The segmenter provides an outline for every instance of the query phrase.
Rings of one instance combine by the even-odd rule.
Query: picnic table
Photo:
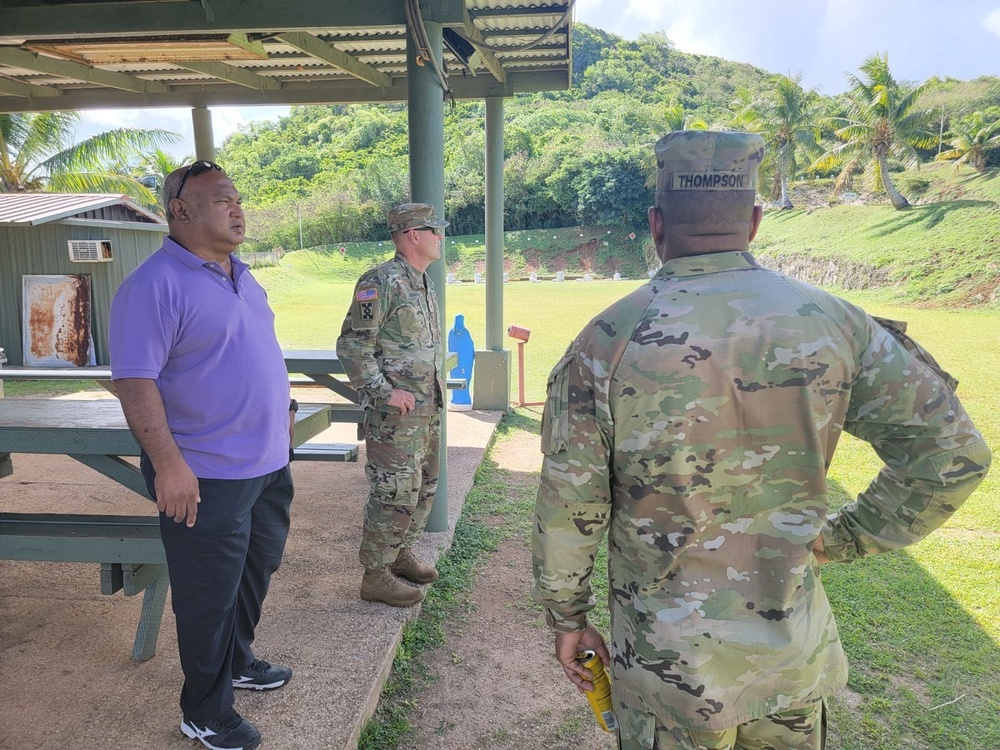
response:
[[[283,350],[283,355],[292,385],[317,385],[322,386],[345,398],[352,403],[358,404],[358,394],[349,383],[336,376],[344,376],[345,372],[335,350]],[[115,392],[109,367],[52,368],[0,367],[0,384],[5,380],[44,380],[51,381],[94,380],[111,392]],[[361,421],[361,410],[339,409],[340,418],[333,421]],[[451,351],[445,354],[445,370],[452,368],[457,361],[457,355]],[[465,388],[465,381],[448,378],[446,384],[448,388]]]
[[[0,559],[101,563],[101,593],[112,594],[122,589],[128,596],[144,591],[142,609],[133,649],[133,658],[142,661],[154,656],[167,590],[167,570],[155,508],[151,503],[149,516],[15,513],[0,511]],[[127,425],[120,403],[115,399],[83,400],[53,399],[0,399],[0,453],[65,454],[145,497],[149,497],[141,472],[127,457],[138,457],[141,451]],[[329,404],[303,404],[296,414],[293,443],[297,447],[327,428],[331,422]]]
[[[334,350],[282,350],[288,373],[305,376],[304,379],[290,378],[295,384],[310,383],[321,385],[356,403],[358,400],[356,392],[349,384],[334,376],[346,374]],[[51,381],[94,380],[110,391],[114,392],[111,376],[111,368],[106,366],[91,367],[45,368],[17,367],[0,367],[0,382],[7,380],[42,380]]]

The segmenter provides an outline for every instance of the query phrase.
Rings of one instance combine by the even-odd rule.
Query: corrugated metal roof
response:
[[[23,193],[0,193],[0,224],[34,226],[72,217],[109,206],[121,205],[137,215],[136,220],[145,223],[152,222],[166,226],[166,222],[162,218],[134,203],[122,195],[96,194]]]
[[[2,0],[0,11],[0,112],[109,107],[303,104],[363,101],[405,101],[407,31],[403,0],[299,0],[295,3],[246,3],[239,0],[48,0]],[[571,73],[569,0],[548,3],[525,0],[423,0],[425,18],[467,38],[479,52],[468,67],[446,47],[444,57],[454,95],[460,99],[569,88]],[[525,48],[554,27],[555,31],[541,43]]]

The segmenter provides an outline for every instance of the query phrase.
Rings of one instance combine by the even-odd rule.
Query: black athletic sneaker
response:
[[[238,689],[269,690],[280,688],[290,681],[292,674],[292,669],[284,666],[272,665],[266,661],[256,658],[239,676],[233,678],[233,687]]]
[[[220,721],[198,722],[183,717],[180,726],[182,732],[186,737],[199,740],[205,747],[211,750],[252,750],[261,744],[261,735],[255,726],[242,718],[234,709],[230,714]]]

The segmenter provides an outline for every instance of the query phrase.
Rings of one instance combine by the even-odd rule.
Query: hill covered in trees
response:
[[[877,193],[893,186],[892,174],[942,153],[969,160],[978,153],[982,170],[1000,167],[1000,154],[989,139],[1000,134],[1000,78],[984,77],[971,82],[933,79],[920,85],[892,80],[887,60],[845,61],[845,67],[860,66],[860,90],[833,98],[802,90],[797,79],[718,58],[681,52],[662,34],[649,34],[632,41],[577,23],[573,36],[573,89],[519,96],[507,101],[505,109],[505,225],[509,231],[586,225],[641,230],[651,201],[652,143],[665,132],[686,127],[759,129],[768,141],[772,157],[764,179],[765,199],[778,198],[789,181],[838,176],[837,189],[861,191],[869,178]],[[405,104],[301,106],[274,123],[254,123],[228,139],[218,156],[245,196],[251,234],[247,249],[294,248],[303,247],[385,239],[384,210],[408,197],[407,125]],[[470,100],[445,109],[445,201],[453,235],[481,234],[484,223],[484,103]],[[884,131],[886,124],[896,129],[884,150],[884,174],[867,133]],[[870,103],[863,97],[887,89],[888,101]],[[963,132],[969,144],[958,148]]]

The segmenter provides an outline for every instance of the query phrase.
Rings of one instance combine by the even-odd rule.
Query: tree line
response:
[[[652,197],[655,167],[651,146],[663,133],[684,128],[742,129],[761,133],[769,147],[760,187],[763,199],[791,208],[790,186],[800,179],[829,179],[831,194],[854,190],[886,195],[895,208],[907,207],[905,172],[933,159],[952,159],[982,172],[1000,167],[1000,78],[984,77],[974,81],[932,80],[917,84],[893,78],[887,55],[871,55],[847,78],[848,91],[836,97],[803,88],[800,76],[775,75],[750,65],[681,52],[660,32],[629,41],[583,24],[574,25],[572,89],[513,97],[505,105],[505,226],[511,230],[588,225],[641,228]],[[300,106],[278,121],[250,123],[228,139],[217,157],[244,195],[251,231],[248,249],[289,248],[385,238],[384,210],[408,198],[407,118],[405,104]],[[65,135],[72,112],[47,115],[0,115],[0,190],[95,190],[103,183],[149,205],[156,201],[150,189],[178,164],[161,150],[171,136],[160,131],[117,131],[103,142],[68,148]],[[445,121],[445,208],[453,234],[480,234],[484,228],[484,102],[466,101],[447,107]]]
[[[761,133],[769,147],[761,183],[762,198],[790,209],[789,185],[800,179],[829,178],[831,195],[853,190],[887,196],[893,207],[904,208],[909,202],[896,182],[903,173],[933,159],[953,159],[981,171],[1000,167],[1000,78],[985,77],[969,82],[935,79],[917,84],[894,79],[887,55],[871,55],[848,79],[848,91],[832,97],[803,87],[800,76],[775,75],[749,65],[678,51],[663,33],[647,34],[632,42],[578,23],[573,33],[573,89],[518,96],[505,105],[505,227],[510,230],[589,225],[641,228],[651,201],[655,168],[651,146],[663,133],[682,128],[742,129]],[[288,116],[272,123],[254,123],[229,138],[219,155],[247,197],[255,242],[262,245],[292,247],[307,246],[385,238],[384,209],[408,198],[407,112],[404,104],[295,107]],[[470,100],[445,111],[445,209],[454,235],[484,232],[484,103]]]

